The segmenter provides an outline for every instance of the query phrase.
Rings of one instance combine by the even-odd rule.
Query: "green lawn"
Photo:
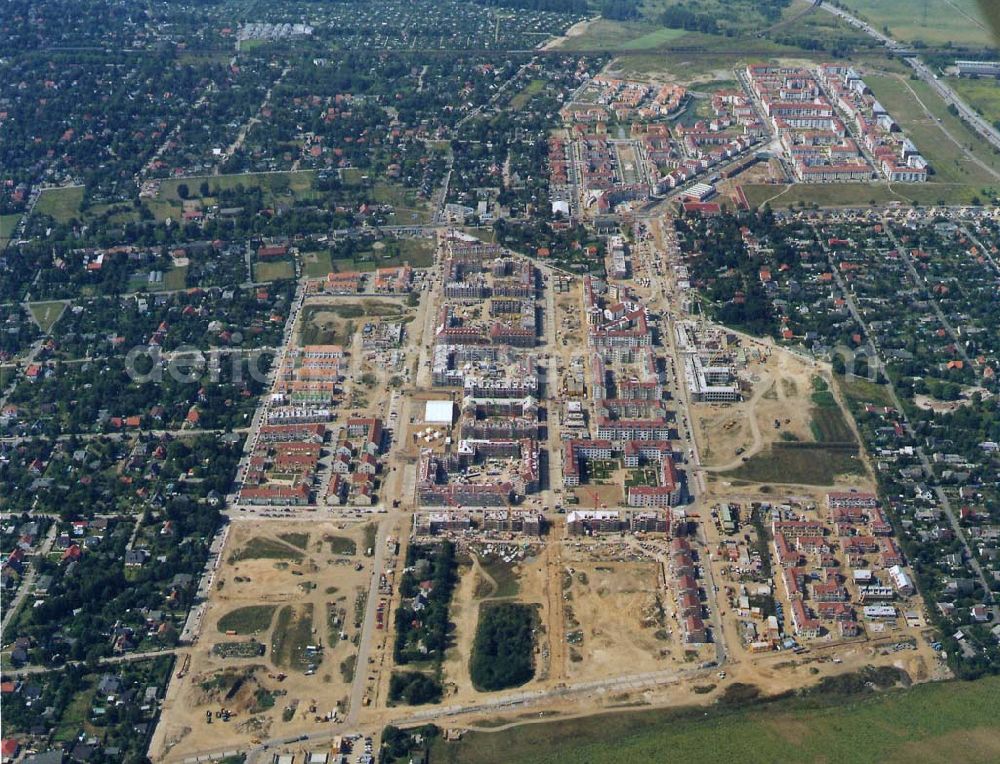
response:
[[[509,106],[515,110],[521,110],[527,104],[531,97],[541,92],[545,85],[545,81],[541,79],[534,79],[511,99]]]
[[[858,13],[880,30],[887,25],[891,36],[902,41],[910,42],[919,40],[931,44],[951,42],[959,44],[980,45],[995,44],[988,32],[978,25],[985,23],[975,0],[876,0],[842,0],[842,4],[852,11]]]
[[[80,217],[80,210],[85,189],[81,186],[52,189],[46,189],[41,192],[35,207],[36,213],[50,216],[58,222],[67,222],[72,219]]]
[[[454,744],[435,738],[430,759],[436,763],[487,764],[557,764],[583,762],[590,764],[633,764],[637,762],[683,762],[687,764],[800,764],[804,762],[835,762],[839,764],[890,764],[1000,761],[1000,724],[996,711],[1000,702],[1000,677],[971,683],[937,683],[860,698],[792,699],[748,708],[676,709],[621,712],[595,717],[523,725],[499,732],[469,732]]]
[[[48,302],[38,302],[29,304],[29,309],[34,319],[44,333],[48,333],[61,316],[66,307],[67,303],[60,301],[50,301]]]
[[[238,608],[228,612],[220,618],[217,624],[217,630],[221,632],[234,631],[238,634],[249,634],[266,631],[270,625],[277,606],[271,605],[255,605]]]
[[[325,278],[333,269],[331,258],[329,251],[312,252],[303,253],[300,257],[304,274],[308,277],[313,278]]]
[[[6,247],[10,239],[14,232],[21,217],[21,213],[14,213],[12,214],[0,215],[0,250]]]
[[[276,261],[259,261],[254,264],[254,280],[258,282],[263,282],[280,280],[294,278],[295,273],[293,263],[287,260],[278,260]]]

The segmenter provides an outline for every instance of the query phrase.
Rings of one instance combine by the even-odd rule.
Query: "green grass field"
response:
[[[621,46],[621,50],[646,50],[655,49],[669,42],[674,42],[688,33],[683,30],[677,29],[661,28],[628,41]]]
[[[92,681],[86,684],[85,688],[75,695],[67,706],[59,721],[58,725],[53,732],[53,742],[66,742],[73,741],[82,730],[93,731],[94,727],[89,722],[89,713],[96,694],[96,683]]]
[[[357,552],[357,545],[355,541],[347,537],[337,536],[325,536],[324,541],[328,543],[332,554],[350,556],[354,556]]]
[[[270,625],[277,606],[271,605],[254,605],[235,609],[222,616],[217,623],[217,630],[221,632],[234,631],[238,634],[249,634],[266,631]]]
[[[293,547],[279,541],[262,537],[252,537],[245,546],[231,556],[230,560],[234,562],[250,559],[268,559],[301,561],[303,555]]]
[[[0,249],[5,248],[14,232],[21,217],[20,213],[0,215]]]
[[[929,161],[934,172],[933,182],[972,184],[995,184],[1000,182],[1000,156],[957,118],[949,113],[946,103],[924,82],[889,76],[869,75],[864,79],[881,103],[892,115]],[[968,157],[967,151],[991,168],[996,175],[985,170]],[[956,145],[949,134],[960,144]],[[909,194],[905,189],[900,193]]]
[[[67,222],[72,219],[80,217],[80,210],[85,189],[81,186],[53,189],[45,189],[40,194],[34,210],[36,213],[50,216],[58,222]]]
[[[756,707],[728,710],[721,708],[630,711],[563,721],[526,724],[497,732],[469,732],[457,743],[434,740],[430,759],[439,764],[522,764],[564,764],[583,762],[590,764],[632,764],[636,762],[683,762],[687,764],[800,764],[804,762],[825,762],[841,764],[984,763],[1000,761],[1000,724],[996,712],[1000,699],[1000,677],[969,683],[934,683],[857,699],[821,701],[790,699]]]
[[[490,587],[490,592],[487,596],[491,599],[507,598],[516,596],[520,590],[519,579],[514,569],[514,565],[504,562],[500,557],[491,557],[481,561],[483,571],[493,579],[496,587]]]
[[[254,273],[254,280],[258,282],[266,282],[294,278],[295,272],[293,263],[287,260],[279,260],[275,261],[261,261],[254,263],[253,267]]]
[[[757,483],[791,484],[824,486],[834,484],[838,475],[861,474],[864,469],[857,447],[838,447],[790,442],[778,442],[751,457],[737,469],[718,474],[728,479]]]
[[[304,670],[313,659],[306,655],[306,646],[312,643],[313,606],[310,602],[297,611],[292,605],[286,605],[279,611],[272,636],[271,659],[276,666]]]
[[[850,406],[870,404],[885,406],[892,406],[892,400],[886,385],[879,385],[862,378],[838,375],[834,377],[841,392]]]
[[[387,220],[390,225],[412,225],[430,222],[432,215],[428,205],[417,198],[416,191],[404,187],[400,185],[377,181],[372,189],[372,198],[376,203],[393,205],[394,211]]]
[[[158,292],[170,290],[180,290],[186,287],[187,266],[181,267],[171,267],[168,271],[164,272],[162,280],[156,283],[149,283],[149,271],[142,271],[132,274],[129,279],[128,291],[141,291]]]
[[[395,267],[407,263],[415,268],[428,268],[434,263],[435,242],[429,238],[399,239],[399,254],[394,256],[386,256],[378,251],[372,250],[352,258],[344,259],[336,259],[332,261],[332,268],[334,272],[348,272],[352,271],[369,272],[382,267]]]
[[[813,406],[810,412],[811,420],[811,428],[815,441],[821,443],[857,443],[844,412],[838,404],[826,381],[818,376],[813,378],[812,383],[813,390],[812,397]]]
[[[168,219],[175,221],[180,219],[183,212],[183,208],[180,202],[163,199],[145,199],[144,203],[153,215],[157,222],[163,222]]]
[[[67,303],[60,301],[50,301],[48,302],[38,302],[29,304],[29,309],[34,319],[44,333],[48,333],[61,316],[66,307]]]
[[[510,108],[517,110],[522,110],[531,98],[533,96],[539,93],[544,89],[545,81],[541,79],[534,79],[518,93],[512,98],[509,104]]]
[[[309,540],[309,533],[290,532],[290,533],[279,534],[279,538],[283,541],[302,550],[306,550]]]
[[[399,316],[407,310],[401,303],[382,300],[373,300],[369,299],[357,304],[335,304],[321,307],[320,311],[329,312],[341,318],[348,319],[355,319],[363,316],[374,317],[388,317]]]
[[[619,50],[629,43],[655,33],[658,27],[650,22],[622,22],[602,18],[588,24],[585,31],[579,35],[567,38],[559,49],[575,51],[600,50]]]
[[[264,192],[265,201],[269,203],[275,199],[282,197],[302,198],[308,196],[312,189],[315,171],[307,171],[263,173],[252,173],[167,179],[161,183],[157,199],[161,201],[176,202],[181,200],[176,191],[181,184],[187,185],[189,190],[189,198],[197,198],[199,194],[199,185],[207,180],[211,195],[222,189],[229,189],[241,186],[248,188],[260,187]]]
[[[974,0],[862,0],[841,0],[844,6],[863,17],[879,30],[888,25],[889,32],[894,38],[908,42],[919,40],[931,44],[951,42],[958,44],[980,45],[995,44],[990,35],[984,28],[985,22]]]
[[[333,313],[328,306],[312,305],[307,305],[303,308],[299,326],[299,345],[318,344],[336,344],[349,345],[353,336],[354,328],[353,322],[341,323],[332,318]]]
[[[300,257],[303,272],[307,277],[314,278],[324,278],[331,272],[333,267],[329,251],[313,252],[303,253]]]
[[[908,205],[915,203],[926,205],[951,204],[967,204],[976,199],[984,200],[983,190],[992,186],[957,183],[889,184],[884,182],[866,184],[749,184],[742,186],[751,207],[759,207],[768,202],[774,209],[814,204],[823,207],[852,207],[889,204]]]
[[[971,106],[975,109],[986,119],[992,123],[1000,122],[1000,81],[993,79],[952,78],[948,80],[948,84]]]

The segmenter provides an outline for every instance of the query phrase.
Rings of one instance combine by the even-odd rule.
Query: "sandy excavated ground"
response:
[[[281,522],[261,524],[235,521],[231,530],[198,641],[190,650],[191,660],[184,677],[172,680],[163,713],[163,739],[156,756],[182,759],[186,752],[245,745],[247,739],[312,731],[318,726],[316,719],[331,713],[348,695],[349,685],[341,676],[340,663],[358,651],[352,640],[358,630],[354,626],[354,603],[358,590],[366,589],[371,573],[371,560],[362,556],[362,524]],[[294,618],[312,615],[312,628],[305,632],[310,642],[325,647],[315,674],[306,676],[305,666],[294,663],[275,665],[281,656],[272,655],[272,644],[282,608],[290,607]],[[234,610],[250,605],[275,605],[270,627],[262,633],[226,635],[218,627],[219,619]],[[253,658],[223,658],[211,652],[215,643],[247,641],[252,638],[266,645],[265,655]],[[265,539],[278,545],[286,544],[290,555],[300,552],[302,560],[269,558],[237,559],[254,539]],[[331,553],[330,537],[354,539],[358,550],[353,556]],[[339,615],[348,639],[340,640],[328,622],[328,608]],[[309,534],[304,550],[281,539],[282,534]],[[234,715],[228,723],[214,717],[210,725],[206,720],[206,712],[214,713],[224,708]],[[258,696],[277,692],[272,708],[263,707]]]
[[[703,464],[708,468],[727,468],[737,466],[741,457],[747,457],[780,440],[794,438],[804,442],[813,440],[810,424],[812,381],[818,372],[814,367],[787,353],[775,351],[762,363],[751,363],[748,371],[752,376],[753,390],[748,400],[733,404],[700,404],[694,407],[694,430]],[[740,455],[735,452],[744,449]]]
[[[658,586],[658,563],[652,561],[638,562],[604,562],[600,553],[579,549],[566,554],[572,571],[563,582],[569,584],[563,613],[570,642],[569,650],[568,675],[571,680],[584,680],[616,675],[627,665],[629,673],[661,670],[680,665],[683,651],[679,649],[677,624],[670,616],[669,592]]]
[[[557,49],[563,46],[567,39],[577,37],[583,35],[587,30],[597,19],[591,19],[578,22],[567,29],[563,36],[554,38],[545,43],[542,47],[543,50]]]
[[[448,703],[474,703],[493,694],[475,692],[470,682],[468,665],[481,605],[488,602],[513,601],[537,604],[541,627],[536,647],[536,671],[534,679],[521,689],[551,689],[564,683],[661,670],[689,668],[698,651],[692,646],[686,651],[680,639],[670,591],[662,586],[661,562],[637,553],[635,546],[608,539],[568,540],[551,535],[538,555],[514,565],[510,573],[516,580],[515,593],[496,598],[496,584],[477,559],[462,567],[450,613],[455,626],[454,645],[448,651],[443,665]]]

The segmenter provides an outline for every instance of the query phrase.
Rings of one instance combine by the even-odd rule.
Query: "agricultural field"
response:
[[[896,39],[906,42],[920,41],[933,45],[952,43],[956,45],[981,46],[995,44],[976,0],[930,0],[915,2],[911,0],[843,0],[843,6],[859,15],[880,30],[888,29],[888,33]]]
[[[971,683],[954,682],[925,684],[904,690],[843,696],[836,694],[768,703],[755,707],[734,707],[724,703],[713,709],[636,710],[585,718],[517,726],[496,732],[482,731],[466,734],[459,743],[436,740],[432,750],[434,761],[480,764],[529,762],[547,764],[596,760],[608,764],[658,760],[667,751],[679,760],[710,764],[736,761],[764,764],[775,762],[832,761],[861,764],[875,760],[885,762],[991,762],[1000,757],[1000,744],[994,710],[1000,699],[1000,680],[995,677]]]

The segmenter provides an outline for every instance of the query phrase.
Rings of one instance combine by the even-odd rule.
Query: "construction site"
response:
[[[164,705],[166,712],[155,743],[160,757],[183,758],[185,752],[221,745],[237,746],[248,739],[313,731],[346,715],[373,562],[365,547],[373,533],[363,525],[328,522],[312,523],[290,522],[235,522],[231,528],[199,635],[179,665]]]

